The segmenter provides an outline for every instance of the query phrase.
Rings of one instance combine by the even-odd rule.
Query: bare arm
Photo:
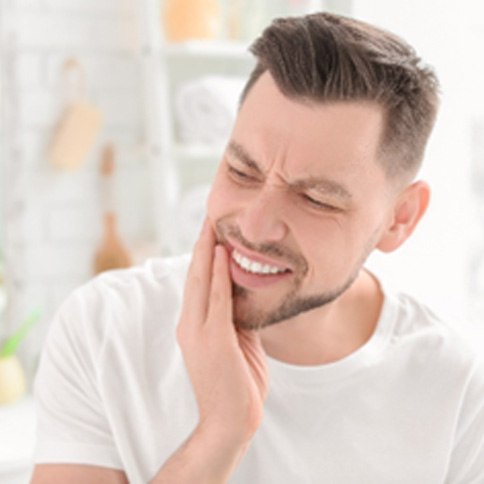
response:
[[[94,466],[71,464],[40,464],[35,467],[31,482],[31,484],[84,484],[88,483],[103,484],[129,484],[124,471]]]
[[[246,449],[245,445],[234,443],[228,447],[224,438],[216,439],[215,435],[197,428],[187,440],[169,459],[149,484],[167,484],[175,482],[182,484],[190,484],[196,482],[202,484],[212,484],[225,483],[235,468],[240,459],[244,454]]]

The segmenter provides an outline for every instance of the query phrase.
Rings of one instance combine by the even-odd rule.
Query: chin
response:
[[[261,295],[261,302],[257,301],[254,293],[249,291],[242,287],[234,285],[233,290],[234,312],[234,323],[237,328],[249,330],[256,330],[294,318],[303,313],[328,305],[340,297],[352,284],[356,278],[356,276],[350,278],[340,287],[332,291],[328,291],[313,295],[301,295],[295,290],[287,294],[276,303],[271,304],[267,297]]]

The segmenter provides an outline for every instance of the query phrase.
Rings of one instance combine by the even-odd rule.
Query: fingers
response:
[[[209,296],[210,300],[207,319],[207,324],[217,325],[220,329],[228,327],[235,337],[235,331],[232,322],[233,317],[232,310],[232,291],[227,250],[222,245],[216,245],[215,250],[213,269],[212,282]]]
[[[267,397],[268,387],[268,373],[266,355],[262,345],[259,332],[254,330],[238,330],[237,333],[240,347],[243,352],[251,370],[255,381],[264,399]]]
[[[212,273],[213,258],[215,242],[215,234],[207,218],[203,226],[199,239],[195,245],[185,284],[184,299],[182,310],[182,319],[192,321],[194,325],[197,323],[201,324],[205,319],[208,309],[208,298],[209,298]]]

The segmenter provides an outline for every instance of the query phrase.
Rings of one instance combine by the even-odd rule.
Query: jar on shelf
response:
[[[162,22],[166,40],[175,42],[198,39],[214,39],[220,36],[222,25],[222,14],[219,2],[216,0],[165,0],[162,12]]]

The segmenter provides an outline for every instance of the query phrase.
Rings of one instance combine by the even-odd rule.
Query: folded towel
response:
[[[217,76],[207,76],[187,81],[180,85],[176,95],[175,104],[175,112],[178,128],[179,140],[185,143],[193,143],[216,144],[225,142],[231,131],[237,112],[239,98],[247,79],[239,77]]]

